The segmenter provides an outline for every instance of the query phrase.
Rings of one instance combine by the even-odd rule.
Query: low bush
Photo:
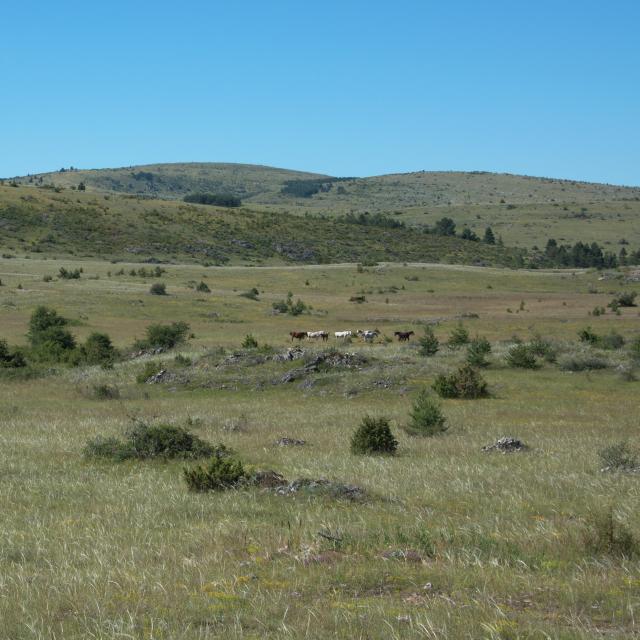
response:
[[[232,458],[220,456],[214,456],[206,466],[197,466],[193,468],[184,468],[183,475],[189,490],[197,492],[218,491],[237,487],[246,477],[246,473],[240,460]]]
[[[464,327],[462,323],[459,323],[452,331],[449,337],[448,346],[452,349],[456,349],[469,343],[470,341],[468,330]]]
[[[637,294],[636,292],[619,292],[611,301],[608,306],[614,310],[620,307],[632,307],[636,306],[635,301]]]
[[[561,370],[566,371],[578,372],[583,371],[604,369],[608,367],[609,363],[604,359],[591,354],[566,354],[558,359],[558,365]]]
[[[258,342],[252,334],[247,334],[244,339],[241,345],[243,349],[258,349]]]
[[[105,400],[118,399],[121,395],[117,386],[106,384],[97,384],[92,387],[90,394],[93,398],[100,400]]]
[[[112,344],[109,336],[103,333],[95,332],[88,336],[85,342],[80,348],[81,359],[85,364],[94,365],[112,363],[117,359],[118,353]]]
[[[491,345],[487,339],[483,337],[476,337],[468,344],[467,351],[466,360],[468,364],[474,367],[486,367],[489,363],[486,358],[491,352]]]
[[[253,288],[247,291],[240,294],[239,295],[248,299],[256,301],[259,300],[259,291],[257,288],[253,287]]]
[[[195,290],[198,292],[206,293],[210,293],[211,291],[209,287],[204,281],[201,281],[196,285]]]
[[[190,326],[181,320],[167,325],[161,324],[153,324],[146,327],[146,338],[136,343],[136,348],[147,349],[158,349],[156,348],[171,349],[185,342]]]
[[[625,343],[625,338],[614,330],[610,331],[610,333],[606,335],[599,335],[594,332],[591,327],[587,327],[579,332],[578,335],[581,342],[585,343],[598,348],[610,350],[615,350],[621,348]]]
[[[171,459],[175,458],[188,459],[194,459],[216,455],[228,455],[227,449],[222,445],[214,447],[182,427],[166,424],[151,425],[140,421],[134,424],[125,434],[124,439],[98,437],[88,442],[84,451],[87,457],[105,457],[120,460],[130,458],[141,459],[160,458]]]
[[[539,367],[539,365],[532,350],[529,345],[519,344],[511,347],[505,357],[507,364],[511,367],[517,368],[534,369]]]
[[[26,362],[24,357],[20,351],[11,351],[6,340],[0,340],[0,368],[4,368],[8,369],[13,368],[21,368],[26,366]]]
[[[279,313],[285,313],[293,316],[297,316],[307,311],[307,305],[299,298],[294,304],[293,300],[293,296],[291,292],[288,292],[286,300],[277,301],[272,304],[272,308]]]
[[[548,362],[556,362],[558,348],[550,341],[543,338],[539,334],[535,334],[527,346],[534,355],[542,358]]]
[[[66,268],[62,267],[59,270],[59,279],[80,279],[82,271],[82,269],[67,270]]]
[[[415,436],[424,436],[428,437],[443,433],[447,430],[446,419],[441,410],[440,406],[431,396],[427,389],[422,389],[413,404],[410,414],[410,421],[405,427],[405,431],[409,434]]]
[[[440,345],[439,341],[434,332],[432,326],[425,326],[423,335],[418,339],[419,349],[418,353],[422,356],[428,357],[434,355],[439,351]]]
[[[152,284],[148,292],[153,295],[160,295],[162,296],[167,295],[166,288],[166,284],[159,282]]]
[[[367,415],[363,419],[361,423],[352,436],[351,441],[351,452],[356,455],[375,454],[395,454],[397,447],[397,441],[393,435],[390,426],[389,420],[385,417],[372,417]]]
[[[454,372],[448,375],[441,374],[437,376],[432,388],[443,398],[477,399],[479,398],[488,397],[487,383],[477,371],[467,363]]]
[[[149,361],[145,363],[143,368],[136,376],[136,383],[143,384],[147,382],[147,380],[161,371],[161,365],[158,363],[153,361]]]

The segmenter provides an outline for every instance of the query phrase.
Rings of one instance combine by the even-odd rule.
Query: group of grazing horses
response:
[[[350,330],[336,331],[334,335],[336,339],[341,339],[350,338],[355,335],[361,338],[367,342],[371,342],[380,335],[380,331],[376,329],[371,330],[358,330],[354,332]],[[291,341],[296,340],[300,341],[304,339],[328,341],[329,333],[325,331],[290,331]],[[393,336],[397,337],[399,342],[408,342],[414,333],[413,331],[404,332],[402,331],[396,331]]]

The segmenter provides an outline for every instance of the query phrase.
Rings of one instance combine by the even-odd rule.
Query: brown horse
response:
[[[393,333],[398,339],[399,342],[409,341],[411,336],[414,335],[414,331],[410,331],[406,332],[397,331]]]
[[[299,341],[304,339],[307,338],[307,332],[299,332],[293,331],[288,334],[291,336],[291,340],[292,342],[295,338]]]

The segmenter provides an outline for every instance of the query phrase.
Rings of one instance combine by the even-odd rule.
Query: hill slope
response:
[[[222,264],[233,262],[291,262],[314,263],[375,261],[406,261],[476,263],[514,265],[515,253],[507,249],[452,237],[444,238],[426,234],[418,228],[389,228],[349,223],[330,218],[308,217],[254,210],[247,207],[231,209],[189,204],[173,200],[157,200],[119,194],[99,195],[95,193],[27,187],[0,186],[0,248],[6,253],[21,251],[60,255],[96,256],[114,259],[137,259],[184,260]]]
[[[578,240],[614,245],[624,240],[635,246],[640,245],[640,188],[483,172],[421,172],[335,181],[330,176],[251,165],[208,163],[160,164],[114,169],[58,172],[18,178],[17,183],[28,185],[52,184],[65,188],[76,188],[82,181],[88,190],[103,193],[125,193],[157,198],[182,199],[186,194],[201,191],[236,195],[255,209],[302,215],[308,213],[337,216],[350,212],[382,212],[399,216],[406,224],[431,225],[442,216],[452,217],[459,226],[467,226],[480,235],[488,225],[509,244],[523,247],[542,246],[551,237],[570,244]],[[287,181],[311,185],[311,196],[301,197],[283,191]]]

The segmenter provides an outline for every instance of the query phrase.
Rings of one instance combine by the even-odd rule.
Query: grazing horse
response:
[[[326,341],[327,340],[329,336],[328,332],[324,331],[310,331],[306,334],[308,339],[316,339],[320,338],[324,341]]]
[[[357,332],[358,336],[362,337],[366,342],[371,342],[378,336],[380,332],[376,329],[372,330],[358,330]]]
[[[298,341],[302,340],[307,337],[307,332],[299,332],[293,331],[289,334],[291,337],[291,342],[295,339],[299,340]]]
[[[342,339],[350,337],[354,334],[351,330],[346,330],[344,331],[338,331],[334,332],[335,338],[338,339]]]
[[[409,341],[411,336],[414,335],[414,331],[403,332],[399,331],[395,331],[394,334],[397,337],[399,342],[402,342]]]

